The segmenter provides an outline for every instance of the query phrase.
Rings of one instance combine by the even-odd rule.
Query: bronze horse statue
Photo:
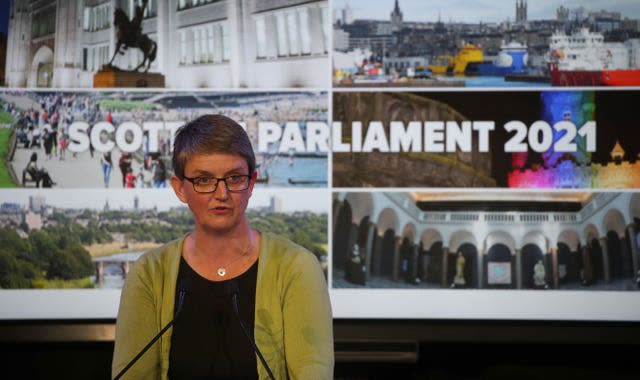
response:
[[[151,63],[155,60],[157,51],[157,43],[151,39],[146,35],[142,33],[140,25],[143,9],[136,9],[136,15],[133,20],[129,20],[125,12],[118,7],[114,12],[114,24],[117,28],[116,35],[117,41],[114,53],[108,65],[111,66],[113,61],[118,54],[124,55],[125,51],[129,48],[137,48],[141,50],[143,54],[143,59],[137,67],[131,71],[137,71],[141,68],[146,65],[145,73],[149,70]]]

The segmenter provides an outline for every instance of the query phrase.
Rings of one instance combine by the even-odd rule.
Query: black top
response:
[[[232,297],[234,281],[238,286],[238,306],[240,317],[249,334],[253,337],[254,325],[255,293],[257,277],[258,260],[243,274],[231,280],[216,282],[203,278],[190,267],[185,260],[181,257],[176,292],[176,309],[178,304],[178,295],[181,290],[186,290],[182,309],[172,332],[169,371],[169,379],[258,379],[256,355],[251,344],[243,331],[233,309]]]

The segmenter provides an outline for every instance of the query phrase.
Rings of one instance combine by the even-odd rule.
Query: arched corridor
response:
[[[601,193],[592,195],[578,212],[500,212],[465,210],[431,212],[419,209],[409,194],[376,192],[334,193],[334,211],[336,215],[333,228],[333,287],[403,288],[528,289],[624,289],[637,290],[635,273],[639,270],[637,228],[640,217],[640,196],[628,193]],[[358,282],[350,281],[348,258],[357,254],[358,270],[364,274]]]

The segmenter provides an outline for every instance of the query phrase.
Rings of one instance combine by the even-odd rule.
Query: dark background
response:
[[[336,356],[335,379],[344,380],[389,379],[453,379],[457,380],[478,379],[638,379],[640,372],[640,323],[632,322],[461,320],[413,320],[335,319],[334,326]],[[61,321],[0,321],[0,365],[2,378],[19,379],[109,379],[113,344],[113,320],[65,320]]]
[[[490,133],[490,147],[492,166],[492,176],[497,182],[499,187],[507,186],[507,173],[511,171],[512,155],[504,152],[504,144],[512,136],[504,130],[504,124],[509,121],[518,120],[529,126],[534,122],[541,119],[542,105],[539,91],[516,91],[505,89],[505,91],[477,92],[416,92],[412,94],[448,104],[470,120],[495,121],[495,130]],[[617,140],[625,151],[624,160],[635,162],[640,152],[640,145],[638,141],[638,121],[637,114],[634,110],[640,102],[640,92],[618,89],[614,91],[599,89],[594,93],[596,130],[596,152],[592,153],[592,163],[604,164],[611,161],[610,153]],[[538,154],[530,151],[528,161],[529,165],[536,162]],[[567,89],[568,92],[583,91]]]

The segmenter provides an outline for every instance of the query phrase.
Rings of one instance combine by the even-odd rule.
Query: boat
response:
[[[493,61],[474,62],[468,63],[465,73],[467,75],[492,76],[523,75],[528,72],[527,62],[528,60],[527,46],[521,43],[514,41],[507,43],[503,42],[500,47],[498,54]]]
[[[430,71],[434,74],[447,74],[450,68],[453,69],[453,56],[447,55],[440,55],[435,58],[434,63],[427,66]]]
[[[454,58],[453,75],[459,75],[464,74],[468,64],[473,63],[481,62],[484,60],[483,55],[483,51],[481,46],[473,44],[464,44],[460,49]]]
[[[481,63],[483,60],[483,54],[482,47],[478,45],[467,43],[465,43],[458,51],[455,56],[445,55],[441,55],[436,57],[434,64],[428,65],[428,69],[434,74],[459,75],[465,74],[467,67],[470,63]]]
[[[562,32],[555,32],[550,39],[548,65],[552,85],[557,86],[640,86],[640,39],[631,39],[624,42],[605,42],[603,34],[596,32],[590,32],[588,28],[582,28],[569,35]]]

